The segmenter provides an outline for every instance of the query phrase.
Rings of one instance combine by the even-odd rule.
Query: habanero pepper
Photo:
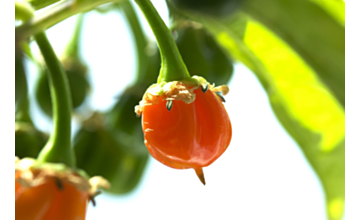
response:
[[[159,15],[155,8],[149,0],[135,0],[148,22],[156,38],[160,51],[162,63],[157,83],[152,85],[148,88],[138,106],[135,107],[135,111],[138,116],[142,115],[142,126],[144,134],[145,143],[150,153],[155,159],[172,168],[181,169],[193,168],[202,183],[205,185],[205,180],[202,168],[209,165],[222,155],[229,145],[231,140],[232,132],[231,122],[222,102],[229,89],[226,85],[215,87],[209,83],[202,77],[196,76],[191,77],[185,64],[181,56],[171,33]]]
[[[185,81],[171,82],[160,88],[161,84],[156,84],[149,88],[145,94],[142,100],[135,110],[138,115],[142,115],[142,124],[144,135],[145,143],[151,155],[160,162],[172,168],[179,169],[184,169],[193,168],[203,184],[206,185],[202,168],[211,164],[224,153],[230,143],[232,135],[232,129],[230,120],[222,102],[224,99],[222,95],[227,94],[228,90],[227,86],[214,87],[206,82],[203,78],[194,76],[193,78],[198,80],[204,84],[194,85]]]
[[[97,187],[107,188],[109,185],[107,181],[101,177],[93,177],[89,180],[81,170],[73,170],[68,168],[62,164],[45,163],[39,164],[34,159],[28,158],[21,159],[15,158],[15,214],[16,220],[33,220],[38,219],[65,220],[85,220],[86,210],[89,200],[95,204],[94,197],[98,194]]]
[[[48,141],[39,153],[37,159],[27,158],[19,159],[15,156],[15,215],[17,220],[48,219],[61,219],[78,220],[85,219],[85,213],[88,200],[94,201],[94,197],[98,194],[97,187],[109,187],[108,182],[101,177],[94,177],[89,179],[86,173],[76,168],[73,150],[71,147],[71,111],[72,109],[70,91],[65,71],[58,59],[44,31],[33,36],[42,54],[48,70],[50,88],[53,107],[53,131],[50,136]],[[15,7],[15,11],[23,12],[28,15],[23,21],[25,22],[33,16],[32,8],[25,2],[16,2]]]

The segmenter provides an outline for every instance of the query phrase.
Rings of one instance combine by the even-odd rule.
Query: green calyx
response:
[[[177,81],[182,80],[190,76],[186,67],[183,61],[170,31],[152,4],[150,0],[134,0],[142,11],[148,22],[156,38],[159,48],[161,56],[162,63],[158,79],[158,83]]]

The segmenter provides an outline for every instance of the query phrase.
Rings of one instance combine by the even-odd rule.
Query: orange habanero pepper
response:
[[[63,166],[47,164],[47,166],[37,167],[32,159],[27,158],[16,161],[15,176],[15,220],[65,220],[84,220],[86,215],[86,210],[89,200],[94,201],[95,192],[98,186],[108,187],[108,183],[100,177],[94,177],[88,180],[74,171],[67,169]]]
[[[155,159],[168,166],[177,169],[184,169],[193,168],[201,181],[205,186],[205,180],[202,168],[211,164],[224,153],[230,143],[232,135],[232,129],[230,120],[222,102],[225,101],[221,94],[228,94],[228,86],[214,87],[206,82],[202,77],[193,76],[200,85],[179,81],[172,82],[165,85],[155,84],[148,89],[139,105],[135,110],[138,115],[142,114],[142,124],[144,135],[145,143],[150,153]]]

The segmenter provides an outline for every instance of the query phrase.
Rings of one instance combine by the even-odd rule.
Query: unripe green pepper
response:
[[[62,61],[64,67],[68,78],[70,88],[72,101],[72,105],[74,109],[78,108],[84,101],[88,92],[89,92],[90,86],[87,77],[87,67],[77,60],[69,58]],[[35,93],[36,99],[43,112],[52,117],[52,104],[51,100],[49,84],[46,72],[46,69],[40,72],[35,89]]]
[[[219,46],[212,36],[204,29],[199,27],[194,27],[190,25],[192,23],[188,22],[182,26],[176,29],[177,33],[176,43],[178,47],[179,51],[188,70],[191,75],[197,75],[206,78],[209,82],[214,83],[217,85],[227,84],[231,78],[233,71],[233,63]]]
[[[17,156],[20,158],[29,157],[36,158],[41,150],[47,142],[49,135],[42,132],[37,130],[31,123],[25,122],[15,122],[15,156]]]
[[[66,72],[69,84],[71,94],[72,104],[73,109],[77,108],[83,103],[90,88],[90,86],[87,77],[87,67],[80,57],[79,52],[79,48],[81,40],[80,34],[84,18],[84,14],[80,14],[77,21],[73,35],[66,48],[62,57],[61,62]],[[52,116],[52,105],[50,93],[49,83],[47,77],[46,70],[43,70],[39,75],[38,81],[36,87],[36,98],[41,108],[47,115]]]
[[[107,123],[109,130],[111,130],[118,142],[121,143],[122,148],[126,153],[123,158],[123,163],[127,164],[123,170],[123,175],[131,181],[129,181],[128,190],[130,190],[136,186],[142,176],[149,154],[145,146],[144,141],[141,124],[141,119],[134,114],[134,107],[141,99],[144,91],[145,93],[146,87],[136,85],[129,88],[120,96],[119,100],[109,113],[107,115]],[[121,174],[116,182],[121,182]]]
[[[78,167],[86,171],[90,175],[100,175],[107,179],[110,183],[111,187],[108,192],[116,194],[122,194],[130,192],[138,183],[142,174],[148,158],[148,154],[144,148],[144,152],[136,146],[141,141],[132,142],[134,139],[126,135],[122,135],[116,132],[109,130],[104,123],[103,115],[95,112],[92,117],[83,123],[83,126],[75,136],[73,143]],[[132,140],[123,140],[129,138]]]
[[[173,6],[179,10],[188,10],[215,16],[226,16],[232,13],[238,9],[241,6],[242,0],[168,0]]]

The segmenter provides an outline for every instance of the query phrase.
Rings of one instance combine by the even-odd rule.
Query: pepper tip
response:
[[[197,176],[198,176],[199,180],[204,184],[202,185],[206,185],[205,179],[203,171],[204,170],[200,167],[201,168],[194,168],[195,171]]]

